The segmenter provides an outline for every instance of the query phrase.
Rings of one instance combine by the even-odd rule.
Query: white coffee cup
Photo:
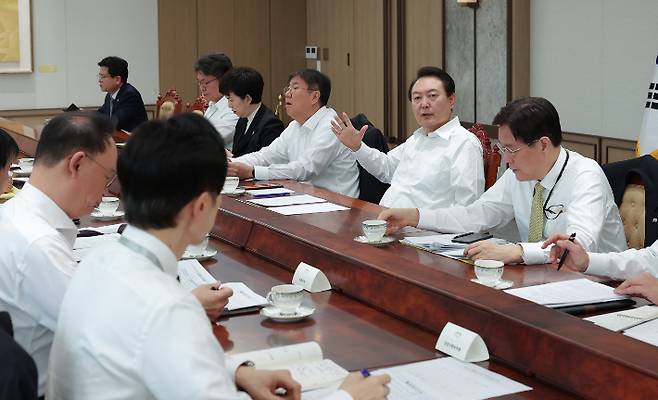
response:
[[[502,277],[504,270],[504,264],[502,261],[492,260],[476,260],[474,264],[475,264],[475,273],[479,281],[486,284],[492,284],[498,282]]]
[[[279,285],[272,287],[266,297],[269,303],[275,306],[279,310],[281,315],[295,315],[302,302],[304,293],[302,287],[294,284],[285,284],[283,285]]]
[[[386,232],[387,226],[387,221],[383,220],[366,220],[362,222],[362,229],[365,236],[368,242],[377,242],[381,241],[384,236]]]
[[[193,257],[198,257],[203,255],[206,251],[208,244],[209,240],[209,236],[207,234],[204,239],[199,243],[195,244],[191,244],[187,246],[186,250],[189,255]]]
[[[34,158],[20,158],[18,161],[19,167],[20,165],[21,170],[28,172],[32,170],[34,162]]]
[[[239,184],[239,178],[237,177],[226,177],[222,191],[226,193],[231,193],[235,192]]]
[[[117,210],[119,206],[119,198],[113,197],[107,196],[109,197],[102,197],[101,201],[97,208],[101,214],[106,215],[113,215]]]

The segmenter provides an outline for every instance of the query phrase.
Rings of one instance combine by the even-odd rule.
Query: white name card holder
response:
[[[442,331],[436,344],[435,348],[440,351],[462,361],[471,362],[478,362],[488,360],[489,356],[488,350],[482,338],[476,333],[452,323],[448,322]]]
[[[325,274],[320,270],[303,262],[300,262],[293,277],[292,283],[299,286],[312,293],[322,292],[324,291],[331,290],[331,286]]]

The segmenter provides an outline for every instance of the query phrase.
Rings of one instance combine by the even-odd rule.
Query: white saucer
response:
[[[313,314],[315,310],[315,308],[304,306],[300,306],[296,313],[291,315],[282,315],[279,310],[279,309],[272,305],[270,305],[260,310],[260,314],[274,321],[279,322],[295,322],[303,319]]]
[[[502,279],[496,282],[490,283],[485,283],[480,281],[476,278],[472,278],[471,281],[479,284],[497,289],[501,290],[510,288],[514,285],[512,280],[506,280]]]
[[[384,246],[393,242],[395,242],[396,238],[388,236],[384,236],[380,241],[371,242],[367,240],[368,239],[364,236],[358,236],[354,238],[354,241],[364,244],[369,244],[375,246]]]
[[[238,187],[235,191],[231,192],[226,192],[222,190],[220,193],[221,194],[229,196],[236,196],[245,193],[246,191],[244,188]]]
[[[181,258],[182,260],[189,259],[195,259],[199,261],[203,261],[211,258],[217,255],[218,251],[215,249],[208,247],[210,248],[206,248],[206,249],[202,255],[193,256],[188,253],[186,249],[186,252],[185,250]]]
[[[94,211],[91,213],[91,217],[97,220],[102,221],[109,221],[118,219],[122,218],[125,214],[125,212],[123,211],[116,211],[112,214],[104,214],[98,211]]]

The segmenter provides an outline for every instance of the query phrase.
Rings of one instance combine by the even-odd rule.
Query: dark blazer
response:
[[[602,167],[612,189],[616,204],[620,206],[626,186],[631,180],[632,175],[636,174],[640,176],[643,182],[645,189],[645,247],[651,246],[658,238],[658,160],[649,155],[633,159],[607,164]]]
[[[17,343],[13,340],[13,328],[9,314],[4,311],[0,313],[0,400],[20,400],[24,399],[37,400],[37,370],[36,365],[28,353]]]
[[[129,83],[125,83],[119,90],[113,105],[111,118],[113,119],[117,130],[124,130],[131,132],[140,124],[147,120],[147,116],[143,101],[141,96],[137,89]],[[97,110],[100,112],[110,116],[110,109],[111,95],[108,93],[105,98],[104,104]]]
[[[383,182],[382,182],[368,172],[357,162],[359,170],[359,188],[360,192],[359,199],[378,204],[386,191],[391,185]],[[352,124],[357,130],[361,129],[364,125],[369,125],[365,133],[363,141],[368,147],[374,148],[384,153],[388,153],[389,148],[385,138],[381,131],[372,124],[362,112],[351,119]]]
[[[284,129],[282,121],[278,119],[270,109],[262,103],[247,130],[245,131],[247,118],[240,118],[237,123],[233,143],[232,154],[237,157],[253,152],[259,151],[260,149],[269,145],[278,137]]]

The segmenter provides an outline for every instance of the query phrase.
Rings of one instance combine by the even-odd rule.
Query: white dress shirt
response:
[[[602,252],[617,252],[627,249],[625,236],[618,209],[608,182],[600,166],[592,160],[570,150],[567,164],[567,151],[561,147],[558,159],[541,183],[544,188],[545,201],[553,187],[553,191],[546,208],[563,211],[555,220],[546,219],[544,227],[544,238],[556,233],[577,233],[576,239],[587,251]],[[420,210],[419,227],[447,232],[483,231],[502,226],[515,219],[521,240],[527,242],[533,192],[536,181],[518,181],[512,170],[508,169],[499,180],[474,203],[465,207],[461,206],[437,210]],[[523,248],[523,259],[526,264],[540,264],[548,262],[550,249],[541,249],[542,242],[535,243],[520,243]],[[564,166],[564,171],[558,182],[557,178]]]
[[[277,179],[290,179],[308,182],[313,185],[356,198],[359,194],[358,181],[358,170],[354,154],[339,141],[331,130],[331,121],[336,114],[333,109],[323,106],[301,126],[297,121],[292,121],[284,131],[268,146],[263,148],[259,151],[241,156],[233,160],[255,166],[254,170],[255,178],[260,180]]]
[[[386,154],[370,147],[362,143],[360,149],[355,152],[358,161],[364,169],[381,181],[392,184],[379,203],[386,207],[408,207],[433,209],[458,205],[469,205],[483,194],[485,184],[482,147],[476,136],[461,126],[457,116],[436,130],[428,133],[422,128],[417,129],[406,141]]]
[[[629,249],[620,253],[589,253],[589,265],[585,273],[589,274],[605,276],[621,280],[630,278],[647,271],[658,278],[658,239],[649,247],[641,249]]]
[[[77,234],[77,230],[71,219],[54,201],[28,182],[17,196],[7,202],[0,209],[0,242],[2,246],[0,253],[0,310],[7,310],[12,318],[15,339],[34,359],[38,369],[39,395],[44,394],[48,361],[61,303],[70,280],[77,267],[73,254],[73,245]]]
[[[205,112],[204,117],[209,120],[224,140],[225,146],[228,150],[232,150],[233,139],[237,122],[239,118],[229,107],[227,97],[222,97],[217,103],[210,101],[208,107]]]

